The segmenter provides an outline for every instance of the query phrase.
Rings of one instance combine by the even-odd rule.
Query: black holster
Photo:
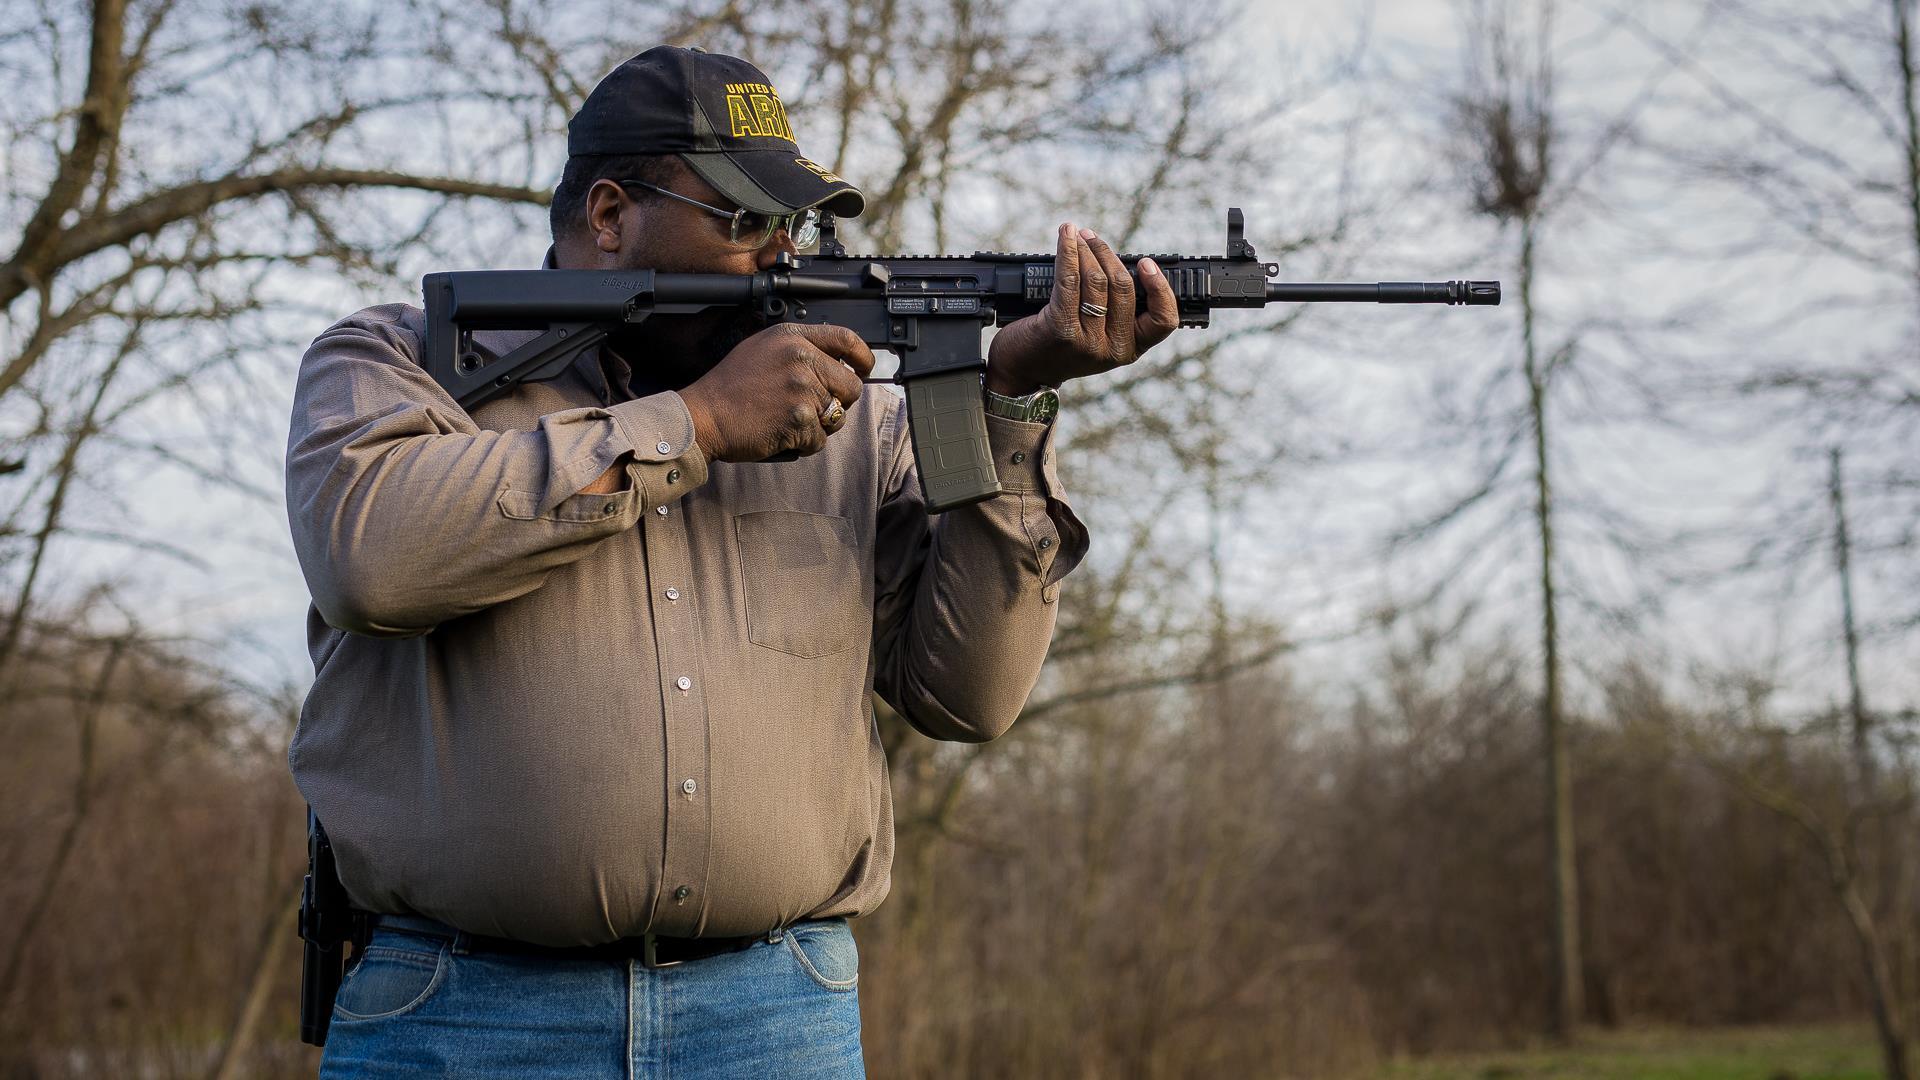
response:
[[[372,928],[367,912],[353,909],[339,877],[332,848],[322,825],[309,807],[309,870],[304,880],[298,924],[300,937],[305,941],[303,954],[300,1029],[302,1042],[317,1046],[325,1045],[335,998],[341,983],[351,943],[353,956],[365,948]]]

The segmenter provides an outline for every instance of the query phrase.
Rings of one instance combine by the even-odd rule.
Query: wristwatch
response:
[[[1050,387],[1042,387],[1034,393],[1019,397],[1006,396],[984,389],[984,409],[989,414],[1019,421],[1038,423],[1049,423],[1058,415],[1059,401],[1057,391]]]

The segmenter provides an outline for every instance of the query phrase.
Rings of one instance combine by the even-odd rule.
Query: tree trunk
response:
[[[1920,300],[1920,107],[1916,103],[1916,74],[1912,43],[1911,0],[1890,0],[1894,22],[1896,59],[1901,78],[1901,113],[1904,129],[1904,182],[1910,231],[1915,245],[1916,261],[1913,268],[1917,293],[1915,298]]]
[[[1519,289],[1523,334],[1523,360],[1528,386],[1535,459],[1535,521],[1540,542],[1541,626],[1543,650],[1542,736],[1546,770],[1546,817],[1549,833],[1549,864],[1553,958],[1553,1034],[1563,1041],[1572,1039],[1584,1012],[1584,988],[1579,936],[1578,891],[1569,754],[1561,691],[1546,400],[1546,374],[1539,361],[1532,296],[1534,272],[1534,220],[1530,214],[1520,218],[1521,242]]]
[[[1835,560],[1840,585],[1843,639],[1849,696],[1850,732],[1855,775],[1856,800],[1870,808],[1877,802],[1875,768],[1872,755],[1870,718],[1865,705],[1858,660],[1859,642],[1856,624],[1851,574],[1851,546],[1845,509],[1841,449],[1837,446],[1830,449],[1829,495],[1834,519]]]
[[[1859,889],[1857,875],[1850,873],[1834,883],[1859,946],[1862,971],[1867,983],[1871,1010],[1881,1048],[1886,1080],[1909,1080],[1906,1038],[1891,974],[1872,914]]]
[[[1867,818],[1874,834],[1883,842],[1877,846],[1882,869],[1891,873],[1899,857],[1885,842],[1890,831],[1878,816],[1882,808],[1871,742],[1871,717],[1865,705],[1858,658],[1859,639],[1856,625],[1851,573],[1851,546],[1844,500],[1843,453],[1837,446],[1830,449],[1829,495],[1833,513],[1836,569],[1840,580],[1843,639],[1849,694],[1850,733],[1855,777],[1852,805]],[[1908,1076],[1905,1018],[1899,1004],[1900,996],[1873,913],[1860,887],[1858,868],[1842,854],[1840,862],[1845,871],[1834,883],[1861,950],[1861,961],[1887,1077],[1903,1080]]]

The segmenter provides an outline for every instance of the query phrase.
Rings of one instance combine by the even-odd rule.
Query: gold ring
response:
[[[836,430],[843,423],[846,413],[844,406],[837,399],[833,399],[821,415],[822,427],[829,431]]]

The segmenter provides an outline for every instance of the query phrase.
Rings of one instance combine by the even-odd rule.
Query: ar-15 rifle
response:
[[[659,315],[688,314],[722,306],[753,305],[769,320],[841,325],[855,331],[871,348],[891,351],[901,359],[895,378],[906,393],[912,441],[927,508],[932,514],[991,497],[1001,490],[988,447],[981,391],[983,328],[1006,324],[1045,308],[1054,282],[1050,255],[982,252],[967,256],[878,256],[849,254],[835,236],[832,216],[823,216],[819,254],[795,258],[783,253],[774,268],[749,275],[582,270],[480,271],[427,274],[423,281],[427,325],[426,370],[459,404],[470,409],[521,382],[553,378],[615,327]],[[1271,281],[1278,264],[1260,261],[1244,235],[1243,214],[1229,209],[1225,256],[1152,255],[1174,289],[1181,327],[1207,327],[1213,308],[1257,308],[1272,302],[1354,302],[1498,305],[1498,281],[1392,282],[1369,284],[1296,284]],[[544,331],[506,355],[496,355],[473,341],[474,330]],[[1130,270],[1143,255],[1121,255]]]

